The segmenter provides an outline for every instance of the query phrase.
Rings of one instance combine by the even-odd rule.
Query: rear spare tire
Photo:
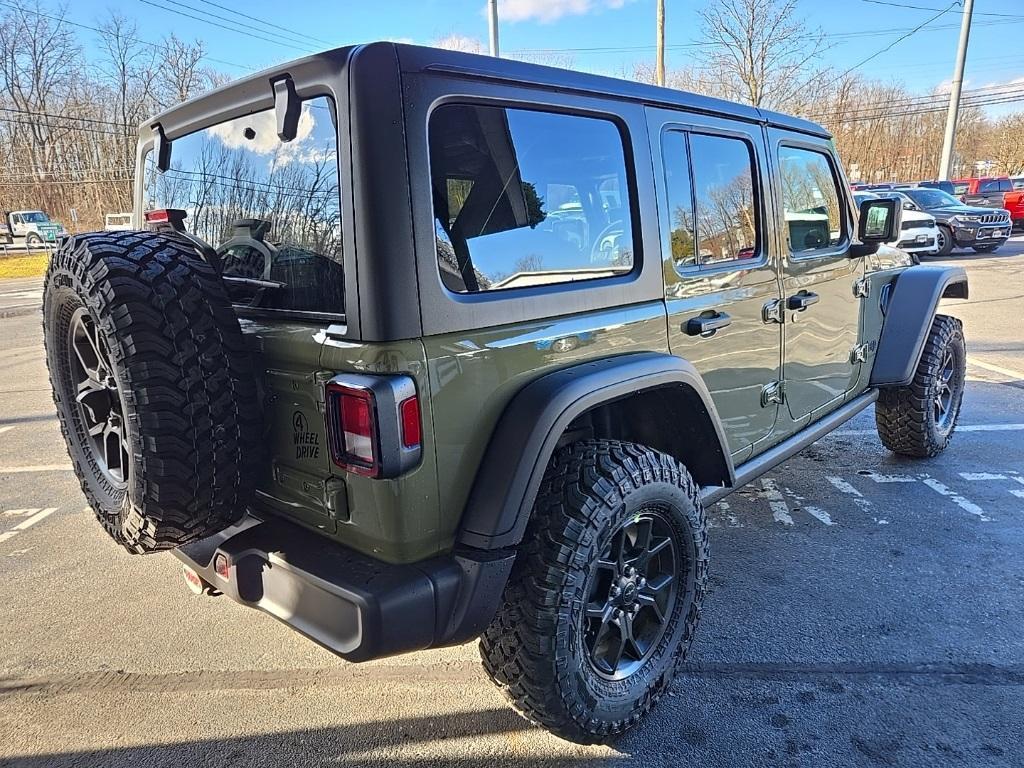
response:
[[[87,499],[105,530],[131,553],[140,553],[173,548],[220,531],[241,517],[253,486],[260,424],[255,375],[238,322],[219,276],[188,243],[170,236],[144,232],[91,233],[67,239],[51,260],[44,283],[43,326],[47,361],[55,404],[68,451]]]

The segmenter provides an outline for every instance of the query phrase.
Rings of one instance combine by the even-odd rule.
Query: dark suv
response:
[[[666,691],[697,631],[710,563],[705,509],[874,404],[880,440],[899,455],[934,457],[953,436],[963,393],[966,355],[960,321],[935,312],[941,297],[967,298],[966,274],[959,267],[913,266],[907,253],[881,245],[900,236],[902,207],[884,196],[854,205],[829,132],[801,119],[673,90],[499,59],[385,42],[330,51],[268,70],[157,115],[141,127],[135,194],[137,230],[74,236],[52,257],[44,288],[44,339],[57,413],[83,490],[103,527],[130,553],[174,549],[190,585],[264,611],[341,656],[356,661],[479,639],[484,669],[530,719],[580,742],[608,739],[635,725]]]
[[[936,219],[939,233],[938,255],[949,255],[955,247],[970,248],[979,253],[992,253],[1009,238],[1011,231],[1010,213],[1006,210],[967,205],[941,189],[917,188],[905,188],[898,190],[912,200],[913,209],[928,213]]]

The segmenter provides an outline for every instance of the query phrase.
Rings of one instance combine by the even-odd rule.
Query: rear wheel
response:
[[[959,416],[965,386],[966,351],[961,321],[950,316],[936,315],[913,380],[908,386],[883,389],[875,408],[876,424],[883,446],[896,453],[916,457],[933,457],[942,451],[952,438]]]
[[[954,243],[950,228],[943,225],[937,225],[937,255],[946,256],[952,252]]]
[[[253,484],[259,424],[256,382],[238,323],[218,275],[187,244],[153,233],[119,232],[70,237],[51,259],[44,285],[44,340],[55,404],[68,451],[85,494],[99,521],[115,540],[133,553],[173,548],[221,530],[241,516]]]
[[[585,441],[559,451],[548,468],[529,527],[499,611],[481,639],[480,649],[486,671],[529,719],[570,740],[587,743],[607,740],[633,727],[667,689],[694,636],[706,587],[708,545],[704,515],[696,487],[685,468],[672,458],[639,445],[610,441]]]

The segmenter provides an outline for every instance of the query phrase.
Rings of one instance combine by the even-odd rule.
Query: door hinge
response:
[[[762,388],[761,393],[761,403],[762,407],[766,407],[770,404],[774,403],[780,405],[784,403],[785,397],[785,385],[783,381],[776,381],[769,383]]]
[[[853,347],[850,358],[852,363],[862,363],[867,362],[871,354],[873,354],[877,346],[876,341],[857,345]]]
[[[868,278],[864,277],[856,281],[853,286],[853,293],[856,298],[867,298],[870,294],[870,282]]]
[[[762,319],[764,323],[784,323],[785,315],[783,302],[779,299],[775,299],[764,304],[762,308]]]

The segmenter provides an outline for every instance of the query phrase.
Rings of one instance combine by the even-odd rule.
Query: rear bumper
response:
[[[352,551],[315,533],[281,519],[247,516],[238,524],[214,536],[175,550],[175,556],[217,589],[241,604],[263,610],[336,654],[355,662],[427,648],[462,643],[482,633],[498,605],[515,556],[512,552],[457,551],[447,556],[408,565],[391,565]],[[220,555],[227,567],[228,579],[221,578],[214,566]]]

